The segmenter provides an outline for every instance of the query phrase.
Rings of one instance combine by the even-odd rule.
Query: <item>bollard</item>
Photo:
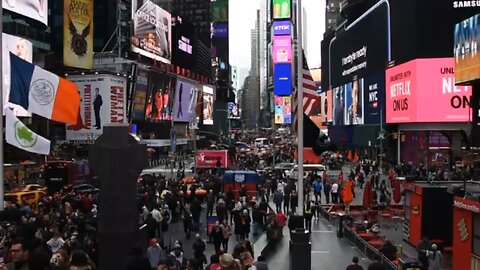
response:
[[[98,231],[97,235],[98,243],[99,262],[98,269],[104,270],[117,269],[125,269],[126,265],[125,260],[134,246],[138,246],[137,239],[139,239],[138,215],[136,193],[136,185],[138,176],[147,165],[147,156],[146,145],[139,144],[129,133],[128,124],[112,124],[104,126],[103,133],[90,148],[89,155],[89,163],[94,173],[100,179],[100,186],[98,220]]]

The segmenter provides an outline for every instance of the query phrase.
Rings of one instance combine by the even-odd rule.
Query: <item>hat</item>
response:
[[[158,244],[158,242],[156,238],[152,238],[150,241],[150,245],[154,245]]]
[[[235,262],[233,256],[227,253],[226,253],[220,256],[220,265],[224,268],[229,268],[233,266]]]

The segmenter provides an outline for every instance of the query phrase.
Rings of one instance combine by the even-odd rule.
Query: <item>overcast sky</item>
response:
[[[250,68],[250,49],[251,45],[250,34],[250,30],[255,28],[256,10],[260,8],[260,1],[266,0],[229,0],[229,36],[230,64],[233,66]],[[308,53],[307,58],[309,67],[320,67],[321,62],[320,51],[320,43],[323,37],[323,33],[325,28],[325,0],[302,0],[302,5],[307,9],[307,31],[308,41],[306,45],[308,48]]]

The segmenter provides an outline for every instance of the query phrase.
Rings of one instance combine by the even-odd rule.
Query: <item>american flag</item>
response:
[[[316,90],[316,86],[314,81],[312,77],[304,53],[302,58],[304,59],[303,64],[302,74],[303,96],[303,113],[307,116],[311,116],[315,110],[320,104],[320,99],[318,94]],[[295,90],[293,97],[293,110],[292,108],[294,119],[294,129],[297,133],[297,121],[298,117],[297,106],[297,91]]]

